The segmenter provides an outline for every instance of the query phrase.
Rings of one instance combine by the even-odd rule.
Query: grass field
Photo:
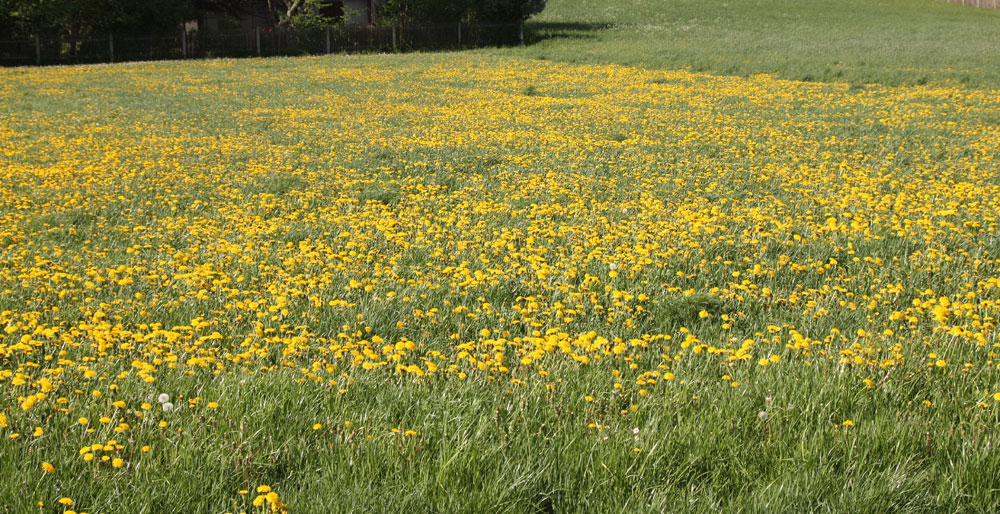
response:
[[[0,71],[0,463],[0,512],[531,512],[887,512],[995,512],[1000,506],[1000,363],[996,322],[1000,309],[1000,97],[986,85],[996,71],[962,60],[972,79],[963,85],[934,59],[910,55],[934,79],[921,86],[871,60],[851,70],[884,81],[802,82],[771,75],[729,76],[675,68],[668,58],[639,67],[616,64],[618,43],[580,42],[584,63],[567,63],[571,42],[554,39],[531,48],[458,53],[171,62]],[[959,13],[957,5],[889,2],[915,11]],[[634,37],[639,51],[659,55],[625,25],[598,33]],[[569,20],[571,3],[553,1],[544,20]],[[580,10],[582,23],[611,14]]]
[[[573,0],[550,0],[548,8],[530,23],[539,42],[515,53],[520,56],[586,63],[612,63],[669,69],[681,68],[730,75],[775,74],[786,79],[806,81],[916,85],[931,82],[949,82],[990,89],[1000,88],[1000,71],[997,54],[1000,42],[1000,10],[979,9],[933,0],[733,0],[717,2],[694,0],[627,0],[612,2]]]

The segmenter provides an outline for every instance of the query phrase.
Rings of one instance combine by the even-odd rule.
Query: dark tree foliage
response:
[[[267,0],[268,9],[276,26],[311,27],[320,27],[337,23],[341,21],[343,13],[342,6],[328,0]]]
[[[525,20],[532,15],[542,11],[546,4],[546,0],[483,0],[476,3],[480,4],[480,16],[483,21],[494,22],[508,22],[521,21]]]
[[[161,34],[175,31],[183,21],[194,19],[206,12],[237,14],[244,11],[247,0],[178,0],[162,1],[140,0],[0,0],[0,34],[5,30],[8,36],[48,35],[85,36],[96,34]]]
[[[252,11],[262,0],[0,0],[0,37],[24,37],[33,35],[83,37],[100,34],[149,35],[172,33],[185,21],[199,18],[206,13],[221,13],[236,17]],[[460,22],[501,23],[522,21],[545,8],[546,0],[383,0],[377,18],[380,23],[427,24]],[[340,21],[338,17],[331,18],[327,11],[340,4],[332,0],[264,0],[275,25],[308,26],[324,25]]]
[[[522,21],[544,9],[547,0],[386,0],[381,4],[380,19],[383,23],[398,23],[409,24],[456,22],[502,23]]]

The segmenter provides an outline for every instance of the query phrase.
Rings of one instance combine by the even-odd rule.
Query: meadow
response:
[[[996,319],[1000,313],[1000,96],[995,88],[940,76],[926,84],[800,81],[774,74],[728,75],[662,67],[531,59],[530,48],[453,53],[201,61],[0,70],[0,498],[0,512],[699,512],[818,511],[993,512],[1000,506],[1000,364]]]
[[[577,0],[549,0],[547,9],[528,22],[530,38],[536,43],[518,50],[501,52],[522,57],[581,63],[608,63],[664,69],[677,69],[743,76],[766,73],[786,79],[813,82],[842,82],[851,84],[916,85],[931,83],[958,83],[968,87],[995,89],[1000,85],[996,48],[1000,48],[1000,10],[972,8],[935,0],[729,0],[711,3],[698,0],[626,0],[611,2]]]

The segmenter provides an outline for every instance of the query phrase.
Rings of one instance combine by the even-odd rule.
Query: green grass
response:
[[[954,82],[991,89],[1000,88],[1000,10],[979,9],[933,0],[732,0],[714,3],[697,0],[627,0],[619,2],[594,2],[587,0],[550,0],[545,11],[528,22],[533,44],[511,53],[521,56],[579,63],[612,63],[669,69],[682,68],[728,75],[776,74],[784,79],[859,84],[921,84],[929,82]]]

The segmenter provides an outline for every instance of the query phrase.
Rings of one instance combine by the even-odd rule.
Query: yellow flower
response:
[[[60,498],[57,502],[62,505],[66,506],[70,506],[74,504],[74,502],[71,498],[67,497],[62,497],[64,498]]]
[[[41,437],[44,433],[43,429],[40,427],[35,427],[33,434],[34,437]]]
[[[214,409],[218,408],[219,404],[215,402],[209,402],[206,406],[210,409]]]
[[[322,424],[318,423],[317,423],[312,426],[313,430],[319,430],[322,428]]]
[[[41,465],[42,469],[46,472],[51,474],[55,473],[55,469],[53,465],[51,463],[47,462],[43,462]]]
[[[115,468],[119,468],[123,467],[124,463],[123,459],[119,458],[116,458],[112,460],[112,466]]]
[[[934,362],[935,366],[939,367],[943,367],[947,366],[947,365],[946,361],[942,359],[939,359]]]
[[[86,425],[90,422],[89,421],[86,417],[81,417],[78,419],[78,423],[81,425]]]
[[[993,399],[998,402],[1000,402],[1000,392],[993,394]]]
[[[854,426],[854,422],[852,420],[848,419],[848,420],[843,421],[842,426],[847,427],[852,427]]]

